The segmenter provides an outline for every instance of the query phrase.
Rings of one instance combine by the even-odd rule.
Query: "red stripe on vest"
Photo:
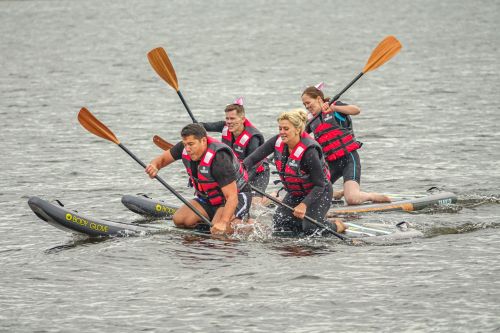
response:
[[[258,135],[262,136],[262,135],[249,120],[245,118],[245,120],[243,123],[244,129],[237,138],[233,141],[233,134],[228,130],[228,126],[226,124],[222,131],[222,142],[231,147],[233,151],[239,160],[242,161],[252,152],[247,152],[247,147],[250,141],[254,136]],[[256,173],[260,173],[265,171],[262,161],[257,164]]]
[[[361,147],[361,143],[357,141],[352,131],[346,128],[342,128],[337,122],[333,113],[327,113],[323,112],[321,115],[309,124],[315,138],[321,146],[326,160],[331,161],[335,160],[344,156],[348,153],[356,150]]]
[[[304,173],[301,169],[301,162],[305,152],[311,147],[316,146],[319,152],[321,150],[319,146],[310,135],[304,132],[303,133],[300,141],[289,154],[287,162],[284,166],[282,161],[285,145],[279,137],[275,145],[275,163],[281,180],[286,191],[291,195],[301,197],[305,196],[311,191],[314,186],[314,184],[307,174]],[[323,169],[325,176],[327,182],[330,178],[330,173],[327,165],[322,156],[321,157],[323,164]]]

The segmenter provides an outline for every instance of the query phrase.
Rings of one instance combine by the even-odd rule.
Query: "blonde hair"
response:
[[[307,114],[304,110],[300,109],[294,109],[290,111],[285,111],[280,114],[277,119],[278,122],[282,120],[287,120],[297,129],[302,133],[304,131],[307,120]]]

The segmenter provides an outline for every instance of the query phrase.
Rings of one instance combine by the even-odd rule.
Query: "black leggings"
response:
[[[320,228],[314,224],[304,219],[299,219],[294,216],[292,210],[279,205],[273,217],[273,225],[275,230],[280,231],[292,231],[298,233],[303,232],[307,234],[311,234]],[[333,191],[331,183],[327,185],[323,194],[320,199],[314,202],[307,208],[306,215],[321,223],[327,223],[332,228],[336,230],[335,226],[326,221],[326,216],[331,204]],[[287,193],[282,202],[294,208],[303,201],[304,197],[293,197]]]

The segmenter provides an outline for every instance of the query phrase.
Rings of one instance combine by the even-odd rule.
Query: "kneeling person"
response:
[[[226,145],[207,135],[206,130],[198,124],[189,124],[182,129],[181,134],[182,140],[169,150],[154,158],[146,168],[146,172],[152,179],[156,176],[159,170],[177,160],[182,159],[195,190],[196,198],[189,202],[203,215],[212,221],[211,232],[215,234],[230,234],[234,231],[232,225],[239,222],[248,215],[251,199],[251,189],[247,182],[247,174],[230,148]],[[173,221],[177,227],[188,228],[193,228],[202,220],[188,206],[182,205],[173,216]]]
[[[279,133],[267,141],[244,160],[245,167],[249,169],[264,157],[274,152],[275,164],[286,193],[282,202],[293,207],[293,212],[281,205],[277,208],[273,218],[273,226],[275,230],[283,230],[309,234],[318,231],[318,226],[304,219],[305,215],[322,223],[329,223],[325,218],[331,203],[333,190],[329,180],[330,174],[321,149],[318,143],[304,131],[307,116],[305,111],[294,111],[283,112],[278,116]],[[345,231],[345,225],[339,220],[330,225],[338,232]]]

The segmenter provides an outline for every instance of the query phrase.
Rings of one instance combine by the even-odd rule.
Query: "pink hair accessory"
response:
[[[244,98],[240,97],[236,99],[233,104],[236,104],[242,106],[244,105],[243,99]]]
[[[321,82],[315,85],[315,87],[319,90],[321,91],[322,90],[324,86],[324,82]]]

